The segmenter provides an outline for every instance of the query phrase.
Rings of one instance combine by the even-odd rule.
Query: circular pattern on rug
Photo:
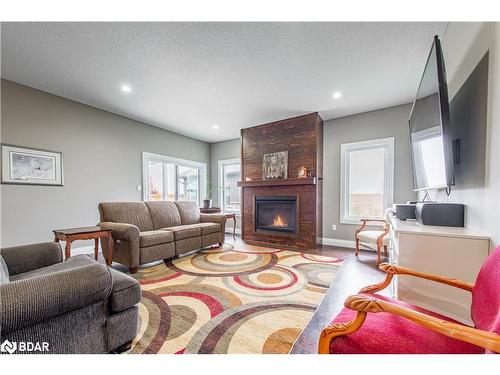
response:
[[[312,304],[289,301],[275,301],[251,303],[225,311],[209,321],[195,334],[186,347],[185,353],[240,353],[244,352],[251,353],[288,353],[299,334],[301,330],[292,328],[300,321],[306,324],[316,307]],[[242,342],[246,345],[243,351]],[[261,324],[266,321],[271,324]]]
[[[224,284],[231,290],[238,293],[242,293],[251,296],[278,297],[296,293],[302,289],[307,285],[307,280],[301,272],[292,268],[281,266],[274,266],[265,270],[245,275],[240,275],[223,279]]]
[[[258,254],[257,247],[246,247],[240,251],[232,251],[230,245],[222,248],[212,248],[152,267],[142,268],[133,277],[141,281],[142,299],[139,305],[139,330],[129,353],[288,353],[326,292],[329,284],[339,271],[343,260],[284,250],[264,249]]]
[[[304,263],[292,266],[296,269],[300,271],[305,275],[308,280],[309,284],[320,287],[324,288],[328,288],[332,282],[335,278],[337,272],[335,267],[330,264]]]
[[[261,253],[263,254],[252,253],[236,252],[232,251],[228,252],[214,252],[200,253],[196,254],[191,257],[181,258],[173,261],[167,264],[170,269],[182,273],[195,276],[228,276],[243,275],[258,272],[272,267],[279,261],[275,253]]]

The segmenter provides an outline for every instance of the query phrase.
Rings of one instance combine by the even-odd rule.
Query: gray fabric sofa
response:
[[[99,226],[106,229],[111,229],[114,243],[112,260],[128,266],[131,273],[135,273],[138,266],[158,260],[169,259],[203,247],[218,244],[222,246],[224,239],[226,217],[222,215],[208,214],[200,214],[199,208],[196,202],[184,201],[152,201],[148,202],[108,202],[99,204],[100,220]],[[107,259],[109,252],[107,241],[101,241],[104,255]]]
[[[136,335],[138,326],[138,308],[136,304],[141,300],[141,289],[137,280],[97,262],[87,255],[76,255],[63,262],[62,249],[58,243],[51,242],[0,249],[0,256],[0,306],[0,341],[44,343],[48,343],[48,353],[103,353],[125,350]]]

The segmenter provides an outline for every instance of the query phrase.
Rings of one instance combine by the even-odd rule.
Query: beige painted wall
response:
[[[64,187],[15,185],[3,185],[1,192],[2,237],[0,246],[7,246],[53,240],[52,230],[59,228],[95,225],[99,219],[97,206],[100,201],[140,201],[143,194],[137,190],[137,186],[142,184],[142,152],[146,151],[200,162],[209,163],[209,144],[138,122],[133,120],[7,81],[1,80],[1,141],[5,143],[64,152]],[[77,246],[91,245],[81,241]]]

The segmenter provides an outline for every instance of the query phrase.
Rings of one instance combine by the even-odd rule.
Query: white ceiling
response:
[[[239,129],[310,112],[318,111],[325,120],[412,101],[434,36],[443,34],[447,23],[3,23],[1,32],[2,48],[2,77],[35,88],[209,142],[215,142],[239,137]],[[134,90],[127,95],[119,89],[125,82]],[[343,92],[341,99],[331,99],[335,91]],[[215,123],[220,127],[217,131],[212,128]]]

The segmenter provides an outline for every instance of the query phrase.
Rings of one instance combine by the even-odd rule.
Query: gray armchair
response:
[[[0,272],[5,276],[0,283],[0,341],[47,343],[48,353],[103,353],[126,349],[136,335],[138,321],[136,304],[140,301],[141,293],[138,281],[95,261],[87,255],[76,255],[62,263],[62,250],[57,242],[29,245],[0,249]]]

